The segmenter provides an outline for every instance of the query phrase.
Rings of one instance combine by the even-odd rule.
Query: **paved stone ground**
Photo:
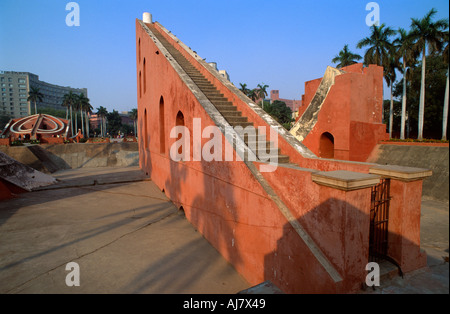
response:
[[[61,182],[49,189],[23,194],[18,198],[0,203],[0,293],[225,293],[235,293],[251,287],[190,224],[157,187],[143,175],[137,167],[65,170],[54,174]],[[402,278],[383,279],[380,287],[375,290],[369,289],[362,293],[449,293],[449,213],[448,204],[431,200],[423,200],[421,229],[422,247],[428,254],[428,268],[411,273]],[[79,263],[81,278],[79,287],[66,287],[65,280],[68,273],[65,269],[68,262]]]
[[[57,189],[26,193],[15,199],[0,203],[0,293],[195,293],[236,293],[250,286],[192,226],[177,209],[151,181],[143,181],[139,168],[107,168],[71,170],[55,173],[56,177],[63,180]],[[68,287],[64,281],[69,272],[64,269],[68,262],[77,262],[80,267],[80,287]],[[104,184],[93,185],[95,180]],[[122,184],[107,184],[115,181]],[[131,182],[125,183],[127,177]]]
[[[361,293],[388,294],[449,294],[449,265],[448,261],[449,255],[449,203],[424,198],[422,202],[421,219],[421,248],[427,252],[427,268],[415,271],[407,274],[402,278],[398,276],[391,278],[382,279],[379,287],[374,290],[369,289]]]

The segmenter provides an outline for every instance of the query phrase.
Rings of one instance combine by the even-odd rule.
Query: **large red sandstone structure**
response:
[[[384,249],[384,255],[400,266],[404,273],[426,266],[426,257],[420,249],[420,213],[422,180],[431,174],[425,169],[406,168],[320,158],[288,132],[228,81],[222,77],[198,55],[157,22],[136,20],[136,53],[140,166],[173,203],[185,212],[186,217],[223,256],[253,285],[270,280],[286,293],[331,293],[354,292],[365,282],[367,263],[380,244]],[[239,126],[261,127],[255,139],[238,131]],[[379,202],[389,206],[389,224],[384,223]],[[218,158],[209,161],[197,155],[202,149],[210,154],[212,149]],[[264,153],[277,161],[276,167],[270,168]],[[354,85],[362,84],[363,76],[353,75]],[[221,142],[220,147],[208,146],[212,137]],[[341,93],[344,98],[352,97],[352,89],[347,89]],[[374,238],[381,234],[384,241],[374,245]],[[330,131],[337,139],[341,134],[337,128]],[[233,161],[223,161],[231,151]],[[175,126],[187,131],[179,135]],[[378,68],[370,67],[368,71],[379,72]],[[177,143],[183,143],[181,153]]]

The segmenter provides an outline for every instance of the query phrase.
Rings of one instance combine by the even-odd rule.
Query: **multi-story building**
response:
[[[76,94],[84,94],[87,98],[87,88],[75,88],[56,85],[39,80],[39,76],[28,72],[0,71],[0,87],[1,91],[0,102],[0,115],[6,115],[12,118],[16,118],[34,114],[34,103],[27,101],[29,90],[33,87],[39,88],[39,92],[43,94],[42,102],[37,102],[38,111],[43,108],[46,109],[65,110],[66,108],[62,106],[64,95],[71,91]]]

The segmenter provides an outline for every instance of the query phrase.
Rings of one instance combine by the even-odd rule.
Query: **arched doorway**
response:
[[[160,134],[160,152],[161,154],[165,154],[165,125],[164,106],[164,101],[163,96],[160,97],[159,110],[159,114]]]
[[[185,126],[184,116],[182,112],[180,111],[178,111],[176,118],[176,126]],[[183,152],[183,146],[180,146],[178,149],[178,154],[180,154],[180,156]],[[178,134],[177,141],[182,138],[182,134]]]
[[[320,140],[319,153],[319,157],[324,158],[334,158],[334,137],[331,133],[327,132],[325,132],[321,135]]]
[[[147,150],[148,148],[148,136],[149,138],[148,129],[148,122],[147,111],[145,108],[144,113],[144,132],[143,136],[144,144],[144,149]]]
[[[146,75],[147,77],[146,68],[146,60],[144,57],[143,62],[143,91],[145,95],[146,92]]]

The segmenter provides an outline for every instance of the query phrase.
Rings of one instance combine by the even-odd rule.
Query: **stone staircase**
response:
[[[165,47],[175,60],[189,76],[202,92],[211,102],[227,121],[239,133],[236,127],[240,126],[245,129],[247,127],[254,127],[254,124],[238,110],[236,106],[223,95],[217,88],[168,41],[152,24],[146,24],[164,47]],[[273,142],[266,140],[266,135],[258,133],[257,127],[253,132],[240,134],[245,143],[252,152],[262,161],[276,161],[279,163],[289,163],[289,156],[281,154],[280,149],[275,147]]]

